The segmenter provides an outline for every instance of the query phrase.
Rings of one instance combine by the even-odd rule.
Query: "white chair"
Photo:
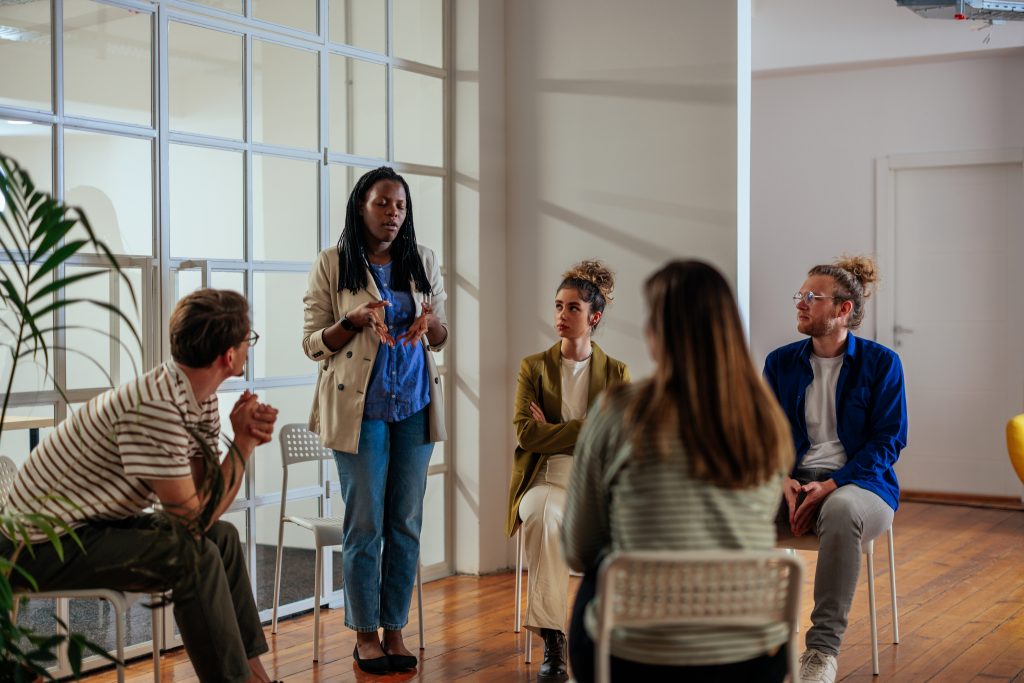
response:
[[[595,670],[597,683],[610,683],[610,649],[612,630],[617,627],[641,627],[683,625],[710,627],[785,624],[789,632],[788,653],[791,681],[798,681],[796,638],[803,567],[799,558],[782,550],[762,551],[724,551],[637,551],[613,553],[606,558],[599,569],[597,595],[599,600],[597,634],[595,645]]]
[[[522,525],[516,532],[516,558],[515,581],[515,614],[514,633],[521,633],[521,609],[523,586],[524,545],[525,541]],[[525,648],[525,663],[532,663],[532,631],[527,629]],[[526,588],[528,594],[528,584],[529,578],[527,573]]]
[[[272,622],[272,633],[276,634],[278,630],[278,614],[282,566],[284,525],[286,521],[313,532],[315,545],[314,625],[313,650],[313,661],[319,661],[319,620],[323,579],[323,548],[343,544],[343,519],[339,517],[304,517],[287,515],[286,511],[288,487],[288,468],[297,463],[333,460],[333,451],[319,444],[319,438],[300,422],[282,426],[279,436],[283,469],[278,540],[276,554]],[[416,586],[417,591],[419,626],[419,648],[424,650],[424,633],[421,572],[418,566]],[[330,496],[330,482],[328,477],[323,485]]]
[[[866,557],[868,585],[869,609],[871,644],[873,675],[880,675],[878,641],[874,568],[874,539],[862,541],[862,550]],[[899,634],[894,551],[893,530],[891,525],[887,531],[889,558],[889,571],[891,598],[893,633],[893,644],[899,644]],[[777,543],[780,548],[785,548],[791,551],[799,550],[818,551],[819,545],[818,537],[813,534],[806,534],[800,537],[786,536],[780,536]]]
[[[125,683],[124,660],[124,628],[125,617],[131,605],[142,596],[136,593],[129,593],[112,589],[88,589],[45,591],[19,590],[18,595],[24,595],[30,599],[103,599],[109,602],[115,612],[115,635],[118,683]],[[160,650],[160,643],[162,639],[162,608],[154,606],[151,610],[152,630],[152,648],[154,680],[159,682],[161,673]],[[9,457],[0,455],[0,507],[4,506],[13,486],[16,473],[16,465]],[[17,618],[17,601],[13,618]]]

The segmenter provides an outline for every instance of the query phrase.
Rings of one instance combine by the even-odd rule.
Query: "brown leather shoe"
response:
[[[544,657],[536,679],[541,683],[560,683],[568,680],[566,665],[566,637],[561,631],[550,629],[541,629],[541,635],[544,641]]]

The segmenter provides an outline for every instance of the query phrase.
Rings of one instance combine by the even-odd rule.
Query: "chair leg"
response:
[[[521,630],[521,613],[522,591],[522,572],[523,542],[524,544],[522,529],[517,530],[515,574],[515,611],[514,632],[518,634]]]
[[[315,577],[314,600],[314,626],[313,649],[313,662],[319,661],[320,611],[321,592],[321,588],[323,581],[322,546],[317,545],[315,553]]]
[[[525,663],[529,664],[532,663],[532,631],[526,628],[525,653]],[[528,571],[525,580],[527,596],[529,596],[529,574]],[[526,598],[529,602],[529,597]]]
[[[276,553],[273,596],[272,627],[271,633],[277,634],[278,630],[278,613],[280,598],[280,590],[282,566],[283,554],[283,536],[284,520],[282,517],[279,521],[279,529]]]
[[[163,629],[164,607],[151,606],[151,614],[152,648],[154,681],[158,683],[161,679],[161,649],[163,638]],[[163,596],[153,595],[150,599],[155,603],[161,600]]]
[[[879,660],[877,630],[876,599],[873,554],[873,543],[869,543],[866,552],[868,579],[869,611],[870,618],[871,640],[873,675],[879,675]]]
[[[115,616],[116,648],[118,662],[116,666],[118,683],[125,683],[124,654],[124,633],[125,605],[111,601],[111,606],[114,610]]]
[[[424,620],[423,609],[421,565],[418,565],[416,578],[417,584],[418,617],[419,627],[419,648],[421,651],[425,649],[424,638]]]
[[[892,608],[893,640],[893,644],[899,644],[899,629],[897,601],[894,549],[893,531],[891,525],[888,532],[889,570]]]

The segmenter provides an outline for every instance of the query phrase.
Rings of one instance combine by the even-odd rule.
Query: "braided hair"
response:
[[[368,263],[364,233],[366,229],[360,211],[370,190],[378,181],[400,182],[406,194],[406,215],[397,237],[389,249],[393,264],[392,279],[394,290],[407,292],[410,281],[414,281],[416,290],[428,295],[433,292],[419,254],[414,229],[413,208],[411,195],[407,181],[390,167],[382,166],[366,173],[358,180],[349,197],[346,209],[345,225],[337,246],[340,260],[338,291],[347,289],[354,294],[368,285]]]

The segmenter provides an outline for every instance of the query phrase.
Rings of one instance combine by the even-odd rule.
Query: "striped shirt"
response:
[[[623,412],[642,385],[631,385],[609,400],[606,393],[593,407],[579,437],[563,522],[563,539],[568,565],[579,571],[592,570],[609,552],[637,550],[771,550],[775,541],[774,518],[781,499],[782,471],[762,486],[741,490],[726,489],[690,478],[688,457],[677,436],[669,453],[662,455],[652,451],[635,454],[633,438],[623,429]],[[610,651],[619,658],[659,665],[680,666],[726,664],[754,658],[777,648],[789,639],[785,623],[745,628],[695,628],[673,627],[614,629]],[[587,606],[585,625],[592,639],[596,634],[596,599]]]
[[[219,448],[220,423],[217,396],[213,394],[200,404],[194,397],[190,381],[175,362],[168,361],[129,383],[96,396],[60,424],[41,442],[18,472],[8,503],[8,511],[45,513],[65,521],[73,528],[95,521],[123,519],[137,515],[158,501],[145,482],[149,479],[177,479],[191,476],[190,458],[202,455],[197,438],[201,438],[217,453]],[[32,542],[44,541],[47,537],[36,529],[30,535]]]

